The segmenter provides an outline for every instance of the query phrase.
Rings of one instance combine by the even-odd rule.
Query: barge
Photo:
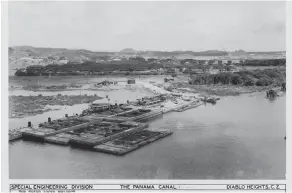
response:
[[[35,128],[31,128],[26,130],[22,132],[22,136],[24,139],[28,139],[42,141],[47,137],[54,136],[61,133],[64,133],[84,128],[92,124],[102,121],[102,119],[100,118],[95,118],[94,120],[86,119],[86,117],[82,118],[77,117],[79,118],[73,118],[61,119],[51,122],[49,118],[48,123],[43,123],[39,124],[39,127]]]
[[[95,146],[94,147],[93,149],[98,152],[106,153],[121,156],[131,152],[139,148],[170,135],[174,132],[170,131],[157,131],[143,130],[132,134],[133,135],[128,135],[120,137],[114,140]]]
[[[180,108],[175,110],[177,112],[181,112],[194,108],[198,107],[204,104],[203,102],[197,102],[192,104],[186,105],[185,105],[181,107]]]
[[[90,148],[95,146],[123,136],[131,134],[144,129],[148,127],[150,125],[146,124],[133,122],[123,122],[123,123],[105,122],[105,121],[98,124],[92,125],[88,127],[81,131],[73,131],[75,132],[79,132],[79,135],[75,136],[73,136],[70,140],[70,145],[72,146],[79,147],[83,147]]]
[[[139,148],[170,135],[174,132],[170,131],[153,131],[146,129],[150,126],[143,122],[150,119],[164,114],[165,113],[173,111],[181,112],[191,108],[195,108],[203,104],[208,100],[198,101],[178,99],[178,103],[169,102],[169,100],[177,100],[176,96],[159,95],[152,97],[145,97],[139,102],[133,105],[137,105],[137,106],[128,105],[120,104],[122,105],[112,105],[107,103],[97,104],[92,104],[89,109],[83,111],[81,115],[69,117],[66,113],[65,118],[52,121],[49,117],[47,122],[39,124],[38,127],[32,126],[31,122],[28,122],[28,127],[17,131],[9,131],[9,141],[11,141],[22,138],[25,140],[35,140],[50,143],[88,149],[101,152],[117,155],[124,155]]]

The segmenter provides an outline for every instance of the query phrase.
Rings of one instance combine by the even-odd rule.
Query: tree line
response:
[[[266,69],[262,70],[258,69],[256,70],[245,70],[238,72],[233,73],[229,72],[221,72],[217,74],[210,74],[206,73],[198,74],[191,74],[190,81],[189,79],[189,84],[202,85],[208,85],[212,84],[217,85],[217,84],[228,85],[228,84],[245,86],[268,86],[270,85],[281,86],[282,83],[286,82],[286,70],[284,69]]]

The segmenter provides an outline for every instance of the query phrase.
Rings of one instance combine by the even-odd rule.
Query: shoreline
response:
[[[246,86],[222,85],[192,85],[184,84],[179,86],[182,88],[175,89],[181,91],[184,93],[197,93],[203,95],[207,95],[226,96],[238,96],[242,94],[245,94],[259,92],[263,92],[271,89],[279,91],[281,87],[277,86],[273,87],[269,86]]]
[[[59,106],[73,106],[77,104],[91,103],[91,102],[102,99],[102,97],[91,95],[93,96],[81,95],[75,95],[67,96],[61,95],[49,96],[45,96],[40,95],[36,96],[9,96],[9,118],[23,118],[37,115],[56,110],[58,110],[61,108],[53,108]]]
[[[238,96],[242,94],[246,94],[250,93],[261,92],[271,89],[280,90],[280,87],[262,86],[246,86],[224,85],[192,85],[182,80],[179,79],[174,82],[160,83],[152,81],[142,80],[137,81],[135,87],[142,89],[147,90],[155,94],[179,94],[183,95],[188,96],[188,95],[197,97],[210,96]],[[61,95],[56,93],[56,95],[48,96],[43,96],[40,94],[37,96],[20,96],[13,95],[9,96],[9,99],[15,99],[9,103],[12,107],[10,107],[9,118],[21,118],[33,116],[47,112],[58,110],[51,107],[58,106],[72,106],[78,104],[89,103],[103,98],[98,96],[84,95]],[[84,91],[88,90],[89,92],[92,88],[85,88]],[[67,91],[71,89],[69,89],[58,90],[60,91]],[[41,90],[44,92],[55,92],[53,91],[47,91]],[[111,88],[110,88],[105,89],[110,92]],[[56,98],[57,96],[57,100],[51,98]],[[86,86],[85,83],[82,87]],[[100,91],[104,89],[100,89]]]

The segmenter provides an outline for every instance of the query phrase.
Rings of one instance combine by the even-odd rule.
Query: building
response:
[[[240,64],[240,60],[233,60],[232,63],[235,64]]]
[[[176,73],[175,68],[168,68],[166,72],[169,73],[175,73],[175,71]]]
[[[129,84],[135,84],[135,79],[130,79],[126,82]]]
[[[227,64],[228,62],[228,60],[222,60],[222,62],[221,60],[222,64]]]

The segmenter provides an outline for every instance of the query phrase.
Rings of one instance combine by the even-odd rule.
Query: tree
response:
[[[244,86],[254,86],[256,82],[255,81],[253,77],[249,75],[245,76],[240,76],[243,78]]]
[[[271,84],[272,83],[269,79],[265,78],[260,78],[258,81],[257,79],[256,86],[267,86]]]
[[[226,66],[223,68],[227,71],[230,71],[234,68],[231,66]]]
[[[240,75],[238,74],[234,74],[231,79],[231,83],[235,85],[243,84],[242,83],[243,81]]]

